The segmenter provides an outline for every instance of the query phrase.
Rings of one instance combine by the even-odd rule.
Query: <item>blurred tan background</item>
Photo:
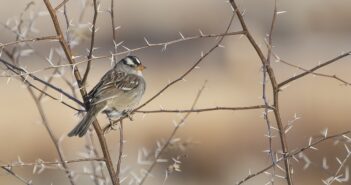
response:
[[[247,111],[221,111],[192,114],[176,135],[182,141],[193,141],[185,151],[170,149],[165,156],[171,162],[158,165],[145,184],[162,184],[167,166],[172,163],[171,158],[183,155],[181,167],[182,172],[170,174],[166,184],[184,184],[188,185],[207,184],[234,184],[248,174],[250,169],[253,173],[270,164],[267,154],[262,152],[267,149],[268,145],[266,125],[262,117],[262,110],[251,110]],[[189,109],[195,97],[205,80],[209,81],[196,107],[201,108],[220,106],[247,106],[261,104],[262,76],[260,63],[256,54],[246,39],[239,36],[228,36],[224,42],[225,48],[220,48],[215,51],[182,82],[176,84],[142,110],[169,109]],[[274,50],[280,57],[294,64],[309,68],[351,49],[350,1],[344,0],[334,1],[322,0],[296,1],[278,0],[278,11],[288,11],[278,16],[273,40]],[[117,32],[117,41],[124,41],[123,45],[131,49],[145,45],[144,36],[152,43],[168,41],[179,38],[179,32],[186,36],[198,35],[199,28],[206,34],[223,32],[231,16],[231,8],[225,0],[143,0],[116,0],[116,25],[121,27]],[[280,98],[282,117],[285,125],[297,115],[302,118],[296,121],[293,128],[287,135],[290,150],[308,145],[308,137],[319,135],[323,129],[328,128],[330,134],[350,130],[351,89],[331,79],[309,75],[292,83],[282,92]],[[8,78],[0,78],[1,93],[0,100],[0,164],[7,164],[17,160],[17,156],[27,163],[39,158],[45,161],[54,161],[58,158],[55,149],[46,131],[41,123],[39,114],[31,97],[19,81],[14,79],[7,83]],[[149,48],[133,53],[138,56],[148,68],[144,74],[148,86],[143,101],[151,97],[171,80],[175,79],[193,64],[200,56],[201,51],[207,51],[217,41],[214,39],[202,39],[168,46],[166,51],[162,52],[160,47]],[[133,178],[131,173],[140,174],[140,169],[149,167],[137,163],[138,150],[144,147],[152,151],[156,147],[156,142],[168,137],[174,127],[172,121],[181,119],[179,114],[135,114],[133,122],[128,121],[125,125],[125,152],[126,156],[121,167],[128,170],[123,174],[128,177],[126,184]],[[319,151],[309,151],[305,153],[314,164],[304,171],[304,162],[293,162],[295,184],[308,185],[320,183],[336,171],[337,164],[335,157],[344,158],[346,154],[343,145],[335,145],[330,141],[318,146]],[[273,11],[273,0],[241,0],[237,3],[245,13],[245,19],[257,42],[265,49],[264,38],[268,32]],[[51,126],[54,130],[57,137],[67,134],[79,120],[74,111],[51,99],[46,99],[43,104]],[[97,33],[95,46],[99,48],[94,54],[95,56],[108,55],[113,48],[109,13],[101,12],[98,17],[98,25],[100,29]],[[32,173],[32,167],[14,168],[14,170],[28,179],[33,179],[33,184],[69,184],[62,171],[49,169],[38,175]],[[5,23],[9,19],[17,18],[29,1],[2,0],[0,22]],[[62,145],[66,159],[74,159],[82,157],[85,140],[77,138],[64,138]],[[346,58],[319,71],[338,76],[351,82],[351,58]],[[109,59],[95,61],[88,82],[89,90],[110,67]],[[34,27],[41,32],[30,36],[54,35],[54,30],[49,16],[45,15],[38,18]],[[301,72],[280,63],[272,63],[279,82]],[[47,62],[35,56],[21,57],[21,64],[31,71],[48,66]],[[69,16],[73,23],[77,22],[81,7],[81,1],[72,1],[67,2]],[[118,131],[107,134],[108,141],[113,157],[117,157],[119,140]],[[51,42],[43,42],[32,44],[42,56],[48,57],[50,48],[59,46]],[[15,35],[1,26],[0,42],[5,43],[15,39]],[[0,184],[22,184],[1,170],[0,175]],[[90,41],[86,40],[74,49],[75,55],[85,56]],[[266,175],[260,175],[245,184],[265,184],[270,178]],[[35,6],[31,7],[32,12],[47,11],[42,1],[36,0]],[[77,172],[83,172],[83,166],[90,167],[89,163],[68,165]],[[88,176],[78,176],[77,184],[93,184]],[[83,23],[92,22],[92,8],[88,7]],[[71,91],[58,77],[52,82],[69,92]],[[327,172],[320,167],[325,156],[331,169]],[[278,138],[274,138],[274,151],[281,150]],[[101,10],[108,9],[110,1],[101,1]],[[240,30],[238,22],[235,18],[231,31]],[[102,115],[98,117],[101,124],[107,124],[107,119]],[[49,77],[50,71],[36,74],[43,78]],[[65,67],[65,75],[72,80],[70,69]],[[284,180],[277,177],[275,184],[285,184]],[[81,72],[86,68],[82,64],[79,68]],[[278,169],[276,174],[283,175]],[[61,1],[52,1],[55,5]]]

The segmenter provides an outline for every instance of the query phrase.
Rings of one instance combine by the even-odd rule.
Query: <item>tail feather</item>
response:
[[[96,107],[91,107],[91,108],[84,117],[78,124],[68,135],[69,137],[76,136],[82,137],[83,136],[87,133],[88,130],[90,125],[91,125],[94,120],[96,115],[99,111]]]

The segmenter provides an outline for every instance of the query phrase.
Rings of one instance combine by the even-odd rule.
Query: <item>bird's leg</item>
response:
[[[118,125],[116,123],[112,118],[110,114],[111,114],[111,111],[109,110],[104,110],[103,113],[105,113],[109,121],[110,129],[113,130],[117,130],[115,127],[115,125]]]

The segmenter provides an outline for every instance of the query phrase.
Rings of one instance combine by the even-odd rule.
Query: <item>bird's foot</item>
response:
[[[134,121],[134,120],[131,113],[129,112],[124,112],[123,114],[124,116],[129,118],[130,121]]]

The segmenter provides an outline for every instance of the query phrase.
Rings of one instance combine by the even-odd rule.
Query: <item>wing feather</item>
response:
[[[118,97],[120,93],[130,91],[138,87],[139,83],[140,77],[137,76],[133,74],[127,74],[123,72],[116,72],[115,70],[111,70],[105,74],[101,79],[99,82],[88,94],[89,100],[92,105],[100,103],[104,101]]]

